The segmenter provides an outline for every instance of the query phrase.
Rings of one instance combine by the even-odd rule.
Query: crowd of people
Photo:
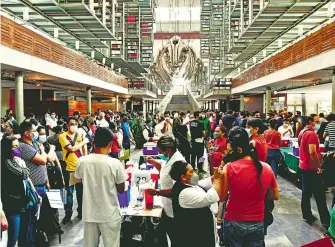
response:
[[[75,111],[72,117],[57,117],[56,112],[48,111],[44,116],[39,118],[30,113],[22,123],[17,123],[12,110],[7,110],[6,114],[1,120],[1,207],[2,229],[8,228],[8,247],[21,246],[43,246],[37,244],[42,235],[64,234],[61,226],[70,223],[73,217],[73,193],[76,192],[77,206],[77,218],[85,222],[84,242],[86,246],[98,246],[100,233],[106,246],[119,246],[121,219],[117,198],[117,192],[122,193],[125,188],[125,165],[130,158],[131,143],[139,150],[148,142],[156,142],[162,159],[166,161],[165,166],[149,156],[145,161],[154,165],[160,174],[161,190],[151,189],[150,194],[162,196],[163,211],[161,223],[171,242],[171,246],[189,246],[195,247],[214,246],[218,242],[215,221],[222,225],[221,238],[225,246],[264,246],[264,237],[267,228],[273,221],[272,212],[274,205],[273,201],[279,198],[279,190],[276,180],[278,173],[278,166],[282,158],[281,148],[283,138],[297,137],[300,148],[300,167],[302,176],[302,193],[301,206],[303,219],[310,223],[316,222],[316,217],[312,215],[310,198],[314,195],[323,227],[328,229],[330,222],[329,211],[326,204],[325,192],[318,174],[322,173],[321,162],[320,143],[324,144],[327,152],[335,151],[335,115],[313,114],[303,117],[300,112],[271,111],[266,114],[258,112],[223,112],[207,110],[192,112],[181,112],[149,113],[145,116],[140,112],[116,112],[109,110],[84,115]],[[51,208],[47,195],[49,188],[56,189],[65,189],[66,197],[64,204],[65,216],[60,223],[58,210]],[[209,171],[204,170],[204,163],[208,159]],[[219,213],[223,206],[225,210],[223,215]],[[185,245],[185,236],[190,236]],[[217,220],[213,216],[213,210],[217,215]],[[210,206],[215,205],[211,211]]]

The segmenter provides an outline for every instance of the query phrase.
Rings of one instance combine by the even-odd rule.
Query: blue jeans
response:
[[[13,214],[6,214],[6,217],[8,221],[8,242],[7,247],[15,247],[17,242],[19,247],[34,247],[34,233],[36,229],[36,223],[32,214],[31,210],[27,210],[26,212]]]
[[[277,177],[278,171],[278,167],[280,160],[282,156],[281,151],[277,149],[268,149],[268,153],[266,163],[268,163],[271,167],[274,173],[275,177]]]
[[[73,205],[73,197],[74,187],[76,191],[76,193],[78,206],[77,211],[79,216],[83,215],[82,214],[82,210],[83,190],[83,185],[82,183],[78,183],[74,185],[70,186],[69,187],[70,174],[73,173],[65,170],[63,171],[63,175],[65,183],[65,188],[67,192],[67,202],[64,206],[65,214],[66,217],[71,218],[73,213],[73,209],[72,211]]]
[[[311,171],[301,170],[302,174],[302,195],[301,204],[302,214],[303,218],[308,220],[312,217],[311,204],[310,200],[313,194],[315,199],[320,217],[321,223],[325,225],[330,225],[330,216],[329,211],[327,207],[326,201],[325,190],[321,179],[316,171]]]
[[[262,247],[264,239],[264,222],[235,222],[224,219],[222,234],[223,234],[223,241],[225,247]]]

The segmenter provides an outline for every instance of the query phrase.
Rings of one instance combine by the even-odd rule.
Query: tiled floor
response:
[[[274,222],[268,229],[268,234],[265,241],[267,247],[294,247],[303,245],[319,239],[323,237],[323,233],[320,229],[320,221],[316,222],[312,227],[302,220],[300,205],[301,192],[295,185],[280,177],[279,176],[278,181],[281,192],[279,201],[276,202],[276,206],[274,210]],[[83,226],[83,222],[75,218],[72,223],[62,227],[66,233],[62,237],[62,243],[58,245],[58,237],[51,240],[51,246],[63,246],[61,247],[83,246],[83,237],[84,231]],[[316,205],[314,199],[312,203],[313,213],[318,216]],[[139,153],[134,151],[131,158],[138,159]],[[332,195],[327,193],[327,200],[330,206]],[[62,209],[60,212],[60,220],[65,215]],[[74,212],[74,218],[76,215]],[[104,246],[101,243],[100,246]]]

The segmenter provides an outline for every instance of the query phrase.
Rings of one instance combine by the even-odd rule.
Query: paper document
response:
[[[74,176],[75,174],[73,171],[71,174],[70,172],[69,186],[71,186],[81,182],[82,181]]]
[[[62,199],[60,190],[54,189],[52,189],[46,192],[51,208],[62,208],[64,207]]]

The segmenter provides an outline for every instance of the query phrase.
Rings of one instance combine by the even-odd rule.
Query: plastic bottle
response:
[[[144,194],[145,184],[146,184],[145,180],[141,179],[139,183],[139,191],[138,195],[137,200],[138,203],[142,203],[143,201]]]
[[[132,183],[130,191],[130,202],[131,206],[135,206],[137,201],[138,196],[139,194],[138,189],[135,182],[133,180]]]

